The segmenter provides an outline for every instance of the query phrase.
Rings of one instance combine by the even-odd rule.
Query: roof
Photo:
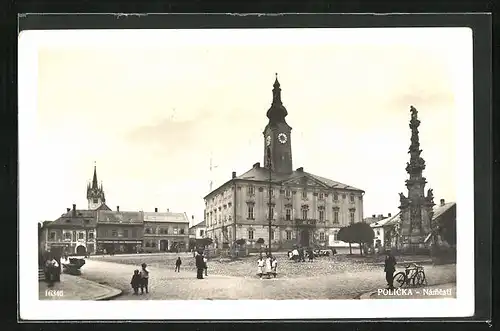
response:
[[[63,214],[59,218],[54,221],[47,224],[46,227],[85,227],[83,226],[91,227],[96,225],[96,211],[92,210],[76,210],[76,214],[73,218],[73,210],[71,210]]]
[[[299,170],[295,170],[290,174],[279,173],[272,171],[271,174],[271,182],[280,185],[285,185],[289,184],[302,185],[305,183],[312,186],[322,186],[329,189],[339,189],[349,191],[365,192],[363,190],[358,188],[307,172]],[[270,175],[269,173],[269,169],[264,167],[260,167],[260,164],[257,164],[249,170],[243,174],[235,178],[236,180],[240,180],[260,182],[264,182],[268,183]],[[214,192],[233,180],[230,180],[208,194],[203,198],[206,198]]]
[[[189,219],[185,213],[163,212],[144,212],[144,221],[147,222],[152,222],[173,223],[189,223]]]
[[[189,229],[199,228],[200,227],[204,227],[206,226],[205,221],[202,221],[196,224],[191,226]]]
[[[454,202],[449,202],[442,205],[435,205],[433,208],[434,216],[433,214],[433,219],[437,219],[439,217],[447,211],[456,206],[456,203]]]
[[[97,208],[95,209],[98,210],[107,210],[111,211],[111,208],[110,208],[104,203],[102,204]]]
[[[397,214],[390,217],[385,218],[381,220],[370,224],[371,227],[381,227],[394,224],[400,221],[400,216],[401,212],[397,213]]]
[[[97,212],[97,223],[100,224],[104,223],[117,224],[138,224],[138,225],[143,223],[143,212],[129,212],[115,211],[101,210]]]
[[[433,208],[433,220],[435,220],[441,216],[447,211],[456,206],[456,202],[448,202],[450,203],[445,203],[443,206],[439,205],[435,205]],[[370,224],[371,227],[389,226],[397,223],[401,220],[400,217],[401,212],[400,212],[395,215],[389,218],[384,219],[380,221]]]

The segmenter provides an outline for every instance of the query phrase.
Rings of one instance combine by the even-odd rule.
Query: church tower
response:
[[[420,148],[418,128],[420,124],[417,110],[411,105],[411,119],[409,124],[411,131],[411,143],[409,148],[410,160],[407,164],[406,171],[410,177],[406,181],[406,186],[408,190],[408,195],[406,198],[403,193],[400,193],[401,227],[401,233],[403,241],[403,248],[408,249],[423,248],[425,245],[425,239],[432,229],[431,221],[433,216],[433,207],[434,205],[432,189],[429,189],[425,196],[425,186],[427,182],[425,177],[423,177],[423,171],[425,168],[425,162],[421,155],[422,150]]]
[[[274,172],[288,174],[293,173],[291,143],[291,132],[292,128],[287,124],[285,118],[288,114],[286,109],[283,105],[281,99],[281,90],[276,73],[276,78],[273,87],[273,98],[271,107],[267,112],[267,116],[269,121],[265,128],[263,133],[264,137],[264,164],[268,167],[268,152],[270,152],[271,168]]]
[[[89,210],[93,210],[97,209],[102,206],[101,205],[105,204],[105,197],[102,182],[100,186],[98,184],[96,170],[96,165],[94,165],[94,172],[92,182],[92,184],[89,183],[87,186],[87,192],[88,208]]]

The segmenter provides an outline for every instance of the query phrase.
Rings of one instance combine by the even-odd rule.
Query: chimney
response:
[[[120,207],[118,205],[116,208],[117,212],[119,212],[120,211]]]
[[[194,220],[194,215],[192,215],[192,220]]]
[[[379,214],[378,217],[380,219],[384,218],[383,217],[383,214]]]
[[[303,172],[304,171],[303,167],[300,167],[295,170],[298,172]]]
[[[69,213],[71,209],[72,208],[67,208],[67,213]]]
[[[236,172],[233,171],[232,174],[232,179],[236,178]]]
[[[167,207],[167,212],[169,212],[169,209]]]
[[[440,199],[440,205],[443,206],[445,205],[445,199]]]
[[[76,217],[76,204],[73,204],[72,216],[75,217]]]
[[[391,213],[388,213],[388,217],[391,217],[392,216]]]
[[[254,168],[260,168],[260,162],[258,162],[254,164],[253,167]]]
[[[158,208],[155,208],[155,213],[159,212],[158,211]]]
[[[376,215],[374,214],[372,214],[372,218],[376,218]]]

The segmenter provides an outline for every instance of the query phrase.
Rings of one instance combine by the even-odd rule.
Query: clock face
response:
[[[269,146],[271,142],[271,136],[268,135],[266,138],[266,145]]]
[[[282,144],[286,143],[287,141],[287,135],[284,133],[280,133],[278,136],[278,141]]]

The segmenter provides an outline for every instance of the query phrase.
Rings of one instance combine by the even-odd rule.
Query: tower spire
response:
[[[275,73],[276,78],[274,83],[272,93],[273,91],[273,98],[271,107],[266,114],[270,121],[270,123],[285,122],[285,118],[288,114],[286,108],[283,106],[281,98],[281,91],[280,84],[278,80],[277,73]]]
[[[98,184],[96,170],[96,163],[94,160],[94,171],[92,185],[92,189],[98,189]]]

